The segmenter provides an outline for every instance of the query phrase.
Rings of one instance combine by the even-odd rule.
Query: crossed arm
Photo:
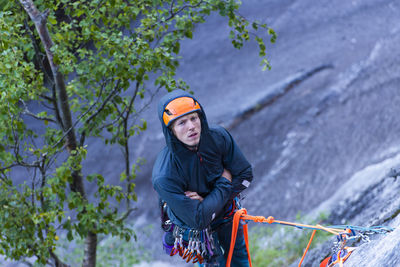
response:
[[[187,197],[188,197],[193,200],[199,200],[201,202],[203,201],[203,197],[200,196],[197,192],[187,191],[185,193],[186,198]],[[225,168],[221,176],[225,178],[231,182],[232,182],[232,176],[230,172],[227,170]]]

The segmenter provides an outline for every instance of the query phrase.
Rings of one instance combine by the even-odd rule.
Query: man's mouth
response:
[[[189,138],[195,137],[199,134],[195,133],[191,133],[193,134],[189,134]]]

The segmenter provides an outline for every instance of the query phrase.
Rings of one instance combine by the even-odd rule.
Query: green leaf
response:
[[[49,15],[48,20],[50,23],[50,24],[54,25],[57,24],[57,20],[52,16],[50,16]]]
[[[68,231],[67,236],[68,241],[72,241],[74,238],[72,232],[73,231]]]
[[[122,182],[126,180],[127,176],[125,172],[123,172],[122,174],[121,172],[120,178],[120,182]]]
[[[184,36],[190,39],[194,38],[193,37],[193,32],[190,30],[186,31],[185,31],[184,35],[186,35]]]

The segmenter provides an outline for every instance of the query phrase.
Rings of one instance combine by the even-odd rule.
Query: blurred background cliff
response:
[[[189,84],[204,107],[210,122],[223,125],[228,128],[254,167],[254,181],[245,194],[244,205],[250,214],[268,216],[283,219],[293,219],[298,214],[316,214],[322,212],[328,214],[328,224],[350,223],[367,226],[381,224],[397,227],[400,199],[397,193],[400,186],[400,181],[387,177],[390,169],[400,167],[400,48],[400,3],[396,1],[369,0],[361,1],[337,1],[249,0],[244,2],[241,11],[243,16],[265,22],[275,30],[278,36],[277,42],[266,47],[273,68],[269,71],[261,71],[255,44],[246,45],[239,51],[231,47],[227,31],[216,17],[196,29],[193,39],[183,44],[183,59],[179,73]],[[143,224],[154,224],[157,230],[159,222],[156,195],[151,186],[151,168],[155,155],[163,145],[164,140],[155,110],[155,103],[148,111],[149,128],[141,140],[139,154],[144,153],[147,162],[137,180],[139,197],[137,214]],[[355,251],[348,262],[348,266],[388,266],[400,262],[400,258],[393,253],[399,246],[399,232],[395,231],[386,252],[375,254],[372,241],[364,250]],[[324,251],[308,262],[306,266],[317,266],[328,251]],[[161,243],[155,234],[150,243],[159,248]],[[378,262],[371,265],[369,254]],[[112,169],[112,164],[106,168]]]

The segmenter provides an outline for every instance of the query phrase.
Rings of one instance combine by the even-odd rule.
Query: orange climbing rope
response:
[[[247,220],[251,220],[255,222],[262,223],[267,223],[271,224],[273,223],[298,227],[301,228],[305,228],[321,230],[329,232],[336,235],[341,233],[343,231],[339,229],[333,228],[324,227],[320,225],[309,225],[297,223],[283,221],[279,220],[275,220],[274,217],[270,216],[266,218],[262,216],[257,216],[247,215],[247,212],[244,216],[243,214],[240,219],[247,221]]]
[[[243,208],[239,210],[234,214],[234,215],[232,227],[232,231],[230,249],[227,260],[226,267],[230,267],[230,265],[232,258],[234,248],[236,240],[237,232],[239,225],[241,217],[247,214],[247,210]],[[246,223],[243,227],[244,236],[245,240],[246,248],[248,254],[248,258],[250,267],[252,267],[250,255],[248,240],[248,227]]]
[[[233,219],[232,228],[231,241],[230,248],[227,260],[226,267],[230,267],[237,235],[237,231],[239,226],[240,220],[249,221],[249,220],[260,223],[267,223],[271,224],[275,223],[285,225],[294,226],[300,228],[304,228],[313,229],[313,231],[310,239],[298,266],[300,267],[304,259],[314,237],[317,230],[322,230],[338,236],[342,235],[344,230],[348,233],[347,229],[341,229],[325,227],[320,225],[309,225],[289,222],[276,220],[271,215],[267,218],[260,216],[256,216],[248,215],[246,209],[243,208],[235,212]],[[245,242],[248,255],[249,265],[252,266],[250,254],[249,250],[248,237],[248,227],[246,223],[243,227],[244,235]],[[341,265],[351,253],[348,253],[345,258],[341,258],[339,253],[338,257],[338,261]]]
[[[307,246],[300,261],[298,266],[302,266],[301,265],[306,255],[306,253],[307,253],[313,239],[315,235],[316,231],[317,230],[313,230],[313,231]]]

